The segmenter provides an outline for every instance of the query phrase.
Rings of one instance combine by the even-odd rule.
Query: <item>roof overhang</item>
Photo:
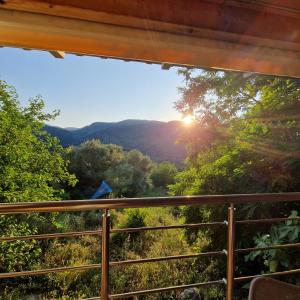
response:
[[[226,69],[286,76],[300,77],[300,0],[212,0],[208,1],[194,0],[97,0],[0,0],[0,45],[52,51],[61,51],[79,54],[100,56],[167,64]]]

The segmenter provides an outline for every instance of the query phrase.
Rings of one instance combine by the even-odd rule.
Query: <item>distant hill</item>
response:
[[[167,160],[176,163],[180,163],[185,157],[186,152],[184,145],[178,144],[176,143],[185,129],[179,121],[162,122],[158,121],[138,120],[125,120],[118,122],[97,122],[79,129],[73,128],[63,128],[46,125],[45,128],[50,134],[57,137],[63,146],[78,145],[86,140],[95,139],[100,139],[102,143],[108,144],[109,143],[120,145],[126,150],[138,149],[145,154],[149,155],[153,160],[158,162]]]

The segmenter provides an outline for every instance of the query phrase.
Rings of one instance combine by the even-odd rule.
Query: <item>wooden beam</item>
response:
[[[23,11],[16,11],[9,9],[0,9],[0,44],[6,46],[22,47],[53,51],[59,49],[64,52],[138,60],[157,63],[167,62],[173,65],[183,65],[201,67],[207,67],[286,76],[300,77],[300,45],[297,38],[289,41],[244,35],[230,32],[223,32],[200,28],[188,33],[186,25],[171,26],[172,24],[150,20],[146,25],[151,24],[152,29],[148,29],[131,26],[124,26],[74,18],[48,15],[40,13],[31,13]]]
[[[50,54],[56,58],[63,59],[65,56],[65,52],[61,51],[49,51]]]
[[[211,35],[205,37],[226,40],[230,37],[233,41],[247,41],[248,37],[291,43],[297,43],[299,48],[300,38],[300,0],[257,0],[253,1],[245,0],[163,0],[159,1],[147,0],[103,0],[99,1],[87,0],[6,0],[1,8],[40,13],[50,15],[79,19],[148,30],[153,30],[191,35],[204,34]]]

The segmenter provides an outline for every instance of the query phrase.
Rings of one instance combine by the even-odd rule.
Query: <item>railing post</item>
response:
[[[108,300],[109,298],[109,251],[110,229],[110,217],[109,210],[104,208],[104,212],[102,216],[102,251],[101,272],[101,300]]]
[[[233,204],[231,203],[230,207],[228,209],[228,220],[227,241],[227,275],[226,282],[227,280],[226,299],[229,300],[233,300],[234,292],[234,279],[235,259],[235,213],[236,209],[235,209]]]

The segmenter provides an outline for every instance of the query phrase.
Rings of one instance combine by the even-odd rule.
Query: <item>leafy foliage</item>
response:
[[[28,107],[21,107],[18,101],[18,96],[15,90],[4,82],[0,80],[0,198],[0,202],[5,203],[28,201],[60,200],[64,195],[63,185],[75,185],[76,178],[67,171],[67,163],[64,159],[64,150],[60,145],[57,139],[52,137],[43,130],[44,122],[54,118],[58,112],[48,114],[43,112],[44,104],[40,97],[30,99]],[[40,255],[42,251],[41,244],[35,240],[0,243],[0,272],[20,271],[32,268],[39,264]],[[52,227],[52,217],[47,218],[37,215],[29,216],[0,216],[0,236],[6,236],[25,235],[38,233],[44,226]],[[4,280],[1,285],[6,285]]]
[[[43,200],[58,199],[64,195],[60,185],[65,182],[71,185],[75,183],[75,177],[68,173],[66,163],[63,158],[64,151],[57,139],[49,135],[43,130],[44,122],[56,117],[58,112],[51,114],[43,113],[44,103],[40,97],[31,99],[28,106],[22,109],[18,101],[18,96],[15,90],[4,82],[0,80],[0,175],[1,179],[0,186],[0,202],[40,201]]]
[[[163,162],[161,163],[156,165],[153,169],[150,176],[153,184],[156,187],[161,187],[165,188],[169,185],[173,183],[174,183],[174,178],[178,171],[175,165],[169,162]]]
[[[297,190],[300,182],[297,170],[299,163],[299,130],[300,124],[297,111],[299,106],[300,96],[300,84],[298,80],[276,78],[259,75],[247,75],[238,73],[214,71],[202,71],[194,77],[192,71],[182,71],[187,81],[186,87],[180,89],[182,97],[176,104],[178,110],[182,112],[192,111],[196,117],[197,121],[192,135],[198,135],[197,139],[186,138],[189,143],[190,153],[187,163],[187,169],[178,175],[176,182],[170,189],[175,194],[196,194],[256,192],[280,192]]]
[[[186,169],[176,175],[174,184],[169,187],[172,195],[221,194],[279,192],[299,191],[300,181],[298,169],[300,161],[300,145],[299,141],[300,123],[299,115],[300,91],[300,81],[295,79],[277,78],[268,76],[217,71],[201,71],[183,70],[179,72],[185,77],[185,86],[179,89],[180,98],[176,103],[177,109],[184,114],[194,114],[196,121],[192,129],[182,140],[188,144],[189,153],[186,163]],[[273,226],[271,230],[265,226],[261,225],[238,229],[238,247],[254,247],[249,236],[254,236],[258,230],[266,233],[256,237],[255,244],[270,244],[274,242],[280,243],[288,240],[288,236],[282,236],[282,230],[291,230],[283,226]],[[274,205],[258,203],[253,205],[242,205],[237,208],[238,219],[243,219],[287,216],[291,210],[299,211],[299,204],[294,203]],[[239,268],[237,274],[255,274],[257,269],[264,269],[258,258],[265,254],[263,259],[269,267],[275,256],[278,264],[280,254],[280,260],[283,265],[292,265],[298,268],[300,263],[293,260],[281,250],[271,250],[271,252],[255,252],[257,257],[255,263],[248,261],[238,261]],[[226,218],[226,208],[218,207],[204,206],[200,208],[187,208],[181,211],[187,223],[204,221],[221,220]],[[187,236],[193,245],[204,233],[209,240],[208,248],[221,249],[226,247],[226,241],[221,237],[225,234],[215,229],[214,231],[188,231]],[[209,263],[203,271],[211,278],[215,278],[216,271],[211,269]],[[224,268],[223,264],[218,264],[217,270]]]
[[[265,234],[259,233],[254,237],[254,240],[256,247],[267,247],[277,245],[296,243],[299,241],[300,226],[300,222],[297,220],[289,220],[284,223],[272,225],[269,233]],[[295,253],[289,253],[284,249],[272,249],[265,251],[258,251],[252,252],[245,257],[246,261],[250,260],[253,261],[258,258],[262,258],[265,265],[269,267],[269,272],[276,272],[279,266],[288,268],[299,263],[298,259],[295,259],[296,255],[294,256]],[[293,218],[298,216],[298,211],[292,211],[290,217]]]
[[[132,150],[126,153],[121,147],[111,144],[103,144],[98,140],[91,140],[82,144],[78,147],[73,147],[69,149],[68,157],[70,161],[70,172],[74,173],[78,179],[78,183],[74,190],[70,191],[72,198],[83,198],[90,197],[95,191],[104,179],[112,186],[114,196],[119,197],[133,197],[144,193],[151,188],[150,173],[153,166],[153,162],[149,157],[144,155],[139,150]]]

